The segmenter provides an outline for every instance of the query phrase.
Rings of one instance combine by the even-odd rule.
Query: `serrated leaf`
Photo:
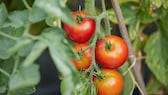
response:
[[[27,22],[28,24],[28,10],[24,10],[22,11],[15,11],[11,13],[10,13],[8,17],[11,23],[9,25],[13,27],[18,28],[24,26]]]
[[[121,94],[122,95],[131,95],[131,93],[134,89],[135,85],[133,81],[129,72],[124,76],[123,77],[124,81],[124,85],[123,90]],[[119,68],[118,69],[120,72],[122,74],[127,71],[129,67],[129,63],[127,62],[125,63],[123,64],[125,65],[123,65]],[[132,75],[132,72],[131,73]]]
[[[37,7],[32,7],[31,11],[30,9],[29,12],[29,20],[32,24],[33,23],[39,22],[45,19],[46,15],[44,11]]]
[[[65,78],[65,83],[68,85],[66,85],[68,89],[65,90],[65,94],[63,95],[71,95],[73,90],[74,90],[74,87],[77,80],[75,79],[78,79],[78,75],[77,71],[71,62],[69,58],[70,58],[69,54],[67,53],[70,52],[70,48],[68,48],[68,43],[65,44],[66,40],[64,35],[62,34],[64,33],[61,29],[55,28],[50,28],[43,31],[43,35],[42,33],[44,39],[47,40],[49,46],[49,50],[52,60],[53,58],[54,64],[55,64],[57,68]]]
[[[40,8],[46,12],[48,14],[52,16],[55,16],[59,18],[63,21],[70,24],[76,24],[74,22],[70,11],[63,2],[62,0],[36,0],[35,5],[36,6]]]
[[[146,62],[149,68],[155,76],[162,84],[166,86],[167,84],[168,86],[168,77],[167,75],[168,71],[167,67],[168,69],[168,55],[167,57],[168,48],[167,50],[168,44],[167,42],[168,38],[168,32],[167,30],[163,30],[163,27],[162,28],[163,31],[154,33],[155,34],[152,34],[147,42],[146,46],[145,46],[144,50],[147,56],[146,57]],[[167,28],[166,23],[164,29]]]
[[[5,21],[7,17],[7,11],[6,6],[2,3],[0,6],[0,27],[3,23],[4,24]]]
[[[39,67],[37,64],[33,64],[27,67],[20,67],[18,71],[13,75],[11,77],[9,83],[9,90],[12,91],[22,89],[29,87],[35,86],[40,80]]]

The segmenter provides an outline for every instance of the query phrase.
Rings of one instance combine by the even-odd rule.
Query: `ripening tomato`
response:
[[[85,12],[83,11],[77,11],[72,13],[73,18],[77,21],[77,24],[75,26],[67,25],[69,24],[64,24],[64,29],[69,39],[73,41],[78,43],[82,43],[86,42],[94,35],[95,31],[95,26],[96,28],[95,21],[93,18],[89,18],[85,17],[89,15]]]
[[[96,77],[93,78],[94,83],[97,89],[97,91],[98,95],[118,95],[122,92],[123,86],[124,84],[123,79],[119,72],[113,69],[101,69],[101,71],[104,76],[104,77],[103,79],[99,79]]]
[[[113,35],[109,35],[105,37],[105,40],[101,39],[97,42],[95,51],[96,61],[103,66],[107,68],[113,68],[111,69],[117,68],[124,64],[127,59],[128,55],[128,48],[126,44],[123,39],[117,36]]]
[[[87,48],[89,47],[89,44],[83,43],[81,44],[76,44],[73,48],[79,55],[80,59],[72,59],[72,61],[75,66],[78,70],[84,70],[88,68],[89,68],[90,64],[91,66],[92,60],[92,52],[91,48]]]

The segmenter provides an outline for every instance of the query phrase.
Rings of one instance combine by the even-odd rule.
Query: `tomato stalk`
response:
[[[105,0],[101,0],[102,7],[103,11],[105,14],[104,13],[105,17],[105,21],[104,19],[105,25],[105,31],[107,35],[110,35],[111,33],[111,31],[109,19],[106,12]]]
[[[84,17],[83,16],[79,14],[80,15],[77,15],[76,19],[77,23],[79,23],[83,21]],[[80,13],[80,12],[79,11],[79,13]]]

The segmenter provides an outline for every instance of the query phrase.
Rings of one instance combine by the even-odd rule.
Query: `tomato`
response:
[[[113,68],[111,69],[117,68],[124,64],[127,59],[128,55],[128,48],[126,44],[123,39],[117,36],[113,35],[109,35],[105,37],[106,41],[106,42],[102,39],[99,40],[96,44],[95,54],[96,60],[98,63],[107,68]]]
[[[123,79],[119,72],[113,69],[101,69],[101,71],[104,76],[104,77],[103,79],[99,79],[96,77],[93,78],[94,83],[97,89],[97,91],[98,95],[118,95],[122,92],[123,86],[124,84]]]
[[[95,21],[95,20],[91,18],[89,18],[85,17],[89,15],[85,12],[83,11],[78,12],[80,11],[75,11],[77,12],[73,12],[72,15],[73,16],[75,20],[77,20],[78,23],[77,24],[73,26],[66,24],[64,24],[64,29],[66,33],[66,34],[70,40],[71,40],[78,43],[82,43],[86,42],[94,35],[95,31],[95,26],[96,28]]]
[[[92,60],[92,52],[91,48],[90,48],[87,47],[89,47],[89,44],[83,43],[81,44],[77,44],[72,48],[79,54],[80,58],[81,59],[72,59],[72,61],[75,66],[78,70],[84,70],[88,68],[89,68],[90,64],[91,66]],[[83,52],[82,53],[82,54],[79,53]],[[88,49],[85,49],[87,48],[88,48]]]

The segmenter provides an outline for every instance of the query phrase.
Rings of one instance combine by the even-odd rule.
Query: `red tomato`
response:
[[[69,39],[73,41],[78,43],[82,43],[86,42],[92,37],[95,32],[95,26],[96,28],[95,21],[95,20],[91,18],[84,18],[89,15],[85,12],[83,11],[80,12],[78,11],[74,12],[72,14],[75,20],[79,20],[76,22],[78,22],[75,26],[67,25],[69,24],[64,24],[64,29]],[[79,21],[80,20],[82,21]]]
[[[92,52],[91,48],[89,48],[88,49],[89,44],[82,43],[84,44],[78,44],[73,47],[74,50],[79,53],[84,50],[86,51],[82,52],[82,54],[78,56],[81,56],[80,59],[72,59],[72,61],[75,66],[78,70],[84,70],[88,68],[89,68],[90,64],[91,66],[92,60]],[[87,50],[84,49],[88,48]]]
[[[97,91],[98,95],[118,95],[122,92],[124,81],[123,83],[123,79],[119,72],[115,71],[117,70],[107,69],[101,69],[102,74],[105,76],[104,78],[99,80],[98,78],[94,77],[93,80],[98,92]]]
[[[105,36],[106,42],[102,39],[101,39],[97,42],[95,51],[96,61],[103,66],[107,68],[117,68],[121,66],[123,64],[124,64],[127,59],[128,55],[128,48],[125,42],[124,41],[124,40],[117,36],[111,35],[110,36],[106,36],[106,38]]]

